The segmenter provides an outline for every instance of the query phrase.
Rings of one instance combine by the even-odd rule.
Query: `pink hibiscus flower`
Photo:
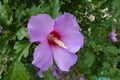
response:
[[[62,71],[69,71],[70,67],[74,64],[76,63],[77,59],[77,55],[75,53],[82,47],[84,43],[84,39],[83,35],[79,32],[80,28],[77,22],[75,17],[72,14],[68,13],[64,13],[64,15],[59,16],[55,19],[52,19],[49,15],[45,14],[40,14],[36,16],[32,16],[29,21],[28,24],[28,29],[30,36],[30,41],[33,42],[39,41],[41,43],[35,48],[34,55],[34,61],[33,59],[32,64],[41,69],[39,71],[38,73],[40,77],[43,77],[42,72],[48,70],[49,67],[53,64],[53,60],[54,60],[58,68]]]

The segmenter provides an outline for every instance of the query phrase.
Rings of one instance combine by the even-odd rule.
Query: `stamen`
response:
[[[56,38],[55,37],[54,41],[56,44],[63,48],[67,49],[67,48],[64,43]]]

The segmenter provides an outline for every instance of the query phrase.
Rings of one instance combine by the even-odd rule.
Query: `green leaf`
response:
[[[27,28],[22,28],[19,30],[18,31],[16,34],[16,35],[18,39],[18,40],[22,40],[24,37],[29,38],[29,36]]]
[[[96,48],[96,44],[95,41],[91,41],[89,42],[92,48],[95,49]]]
[[[4,7],[8,14],[10,14],[12,13],[12,9],[11,9],[9,4],[8,3],[7,1],[4,5]],[[9,16],[10,16],[11,15],[9,15]]]
[[[50,3],[45,3],[45,1],[41,2],[43,3],[41,4],[40,5],[36,7],[34,4],[30,9],[28,8],[25,10],[26,16],[30,16],[29,17],[33,15],[36,15],[41,13],[45,14],[44,13],[50,14],[49,15],[53,17],[51,18],[56,18],[59,14],[60,16],[60,11],[59,13],[60,7],[59,0],[51,0],[50,2],[52,3],[48,4]]]
[[[114,46],[108,46],[103,49],[107,52],[109,52],[115,54],[120,53],[120,49],[118,49]]]
[[[7,50],[8,44],[8,40],[5,40],[0,42],[0,46],[2,46],[0,49],[0,53],[2,54],[7,53],[8,49]]]
[[[60,14],[59,12],[60,6],[59,4],[59,0],[53,0],[52,5],[53,12],[52,17],[55,18]]]
[[[44,80],[55,80],[55,78],[52,73],[51,69],[49,69],[49,70],[44,72]]]
[[[84,64],[89,68],[93,65],[95,58],[94,54],[87,51],[85,54],[84,59]]]
[[[1,2],[0,3],[0,25],[6,25],[8,16],[7,12]]]
[[[14,48],[15,49],[17,54],[19,54],[18,57],[19,61],[20,60],[22,56],[27,57],[28,53],[29,55],[29,50],[31,43],[28,42],[30,41],[19,41],[15,43]]]
[[[103,3],[102,4],[100,7],[100,9],[106,9],[104,8],[109,7],[113,0],[107,0]]]
[[[108,62],[104,61],[103,63],[103,67],[106,69],[109,69],[110,68],[110,64]]]
[[[115,9],[114,10],[114,14],[113,12],[112,18],[118,18],[116,17],[120,16],[120,0],[114,0],[113,6]]]
[[[7,80],[29,80],[30,78],[29,74],[27,73],[25,69],[24,64],[17,60],[18,61],[13,62],[10,67],[8,73],[8,75]]]

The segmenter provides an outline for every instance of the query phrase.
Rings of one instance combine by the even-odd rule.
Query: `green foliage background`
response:
[[[48,71],[44,72],[45,77],[41,79],[38,77],[37,73],[38,69],[34,66],[31,63],[33,59],[33,52],[35,47],[37,43],[30,43],[29,40],[29,35],[27,31],[27,23],[30,17],[37,14],[44,13],[48,14],[52,17],[55,18],[59,15],[65,12],[67,12],[71,13],[76,16],[77,20],[79,23],[81,28],[81,32],[84,34],[85,38],[85,42],[84,46],[77,54],[79,57],[77,64],[74,65],[69,73],[66,73],[60,74],[60,79],[58,80],[81,80],[83,77],[89,80],[120,80],[120,0],[59,0],[8,0],[1,0],[0,3],[0,28],[4,32],[0,33],[0,79],[3,80],[55,80],[55,79],[52,74],[50,68]],[[114,43],[110,40],[109,35],[113,28],[115,28],[117,34],[118,42]],[[95,20],[91,20],[91,16],[95,18]]]

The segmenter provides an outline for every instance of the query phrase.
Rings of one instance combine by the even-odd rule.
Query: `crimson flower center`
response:
[[[60,36],[58,32],[54,31],[52,31],[48,36],[48,42],[51,46],[52,45],[56,46],[57,45],[56,40],[60,40]]]

